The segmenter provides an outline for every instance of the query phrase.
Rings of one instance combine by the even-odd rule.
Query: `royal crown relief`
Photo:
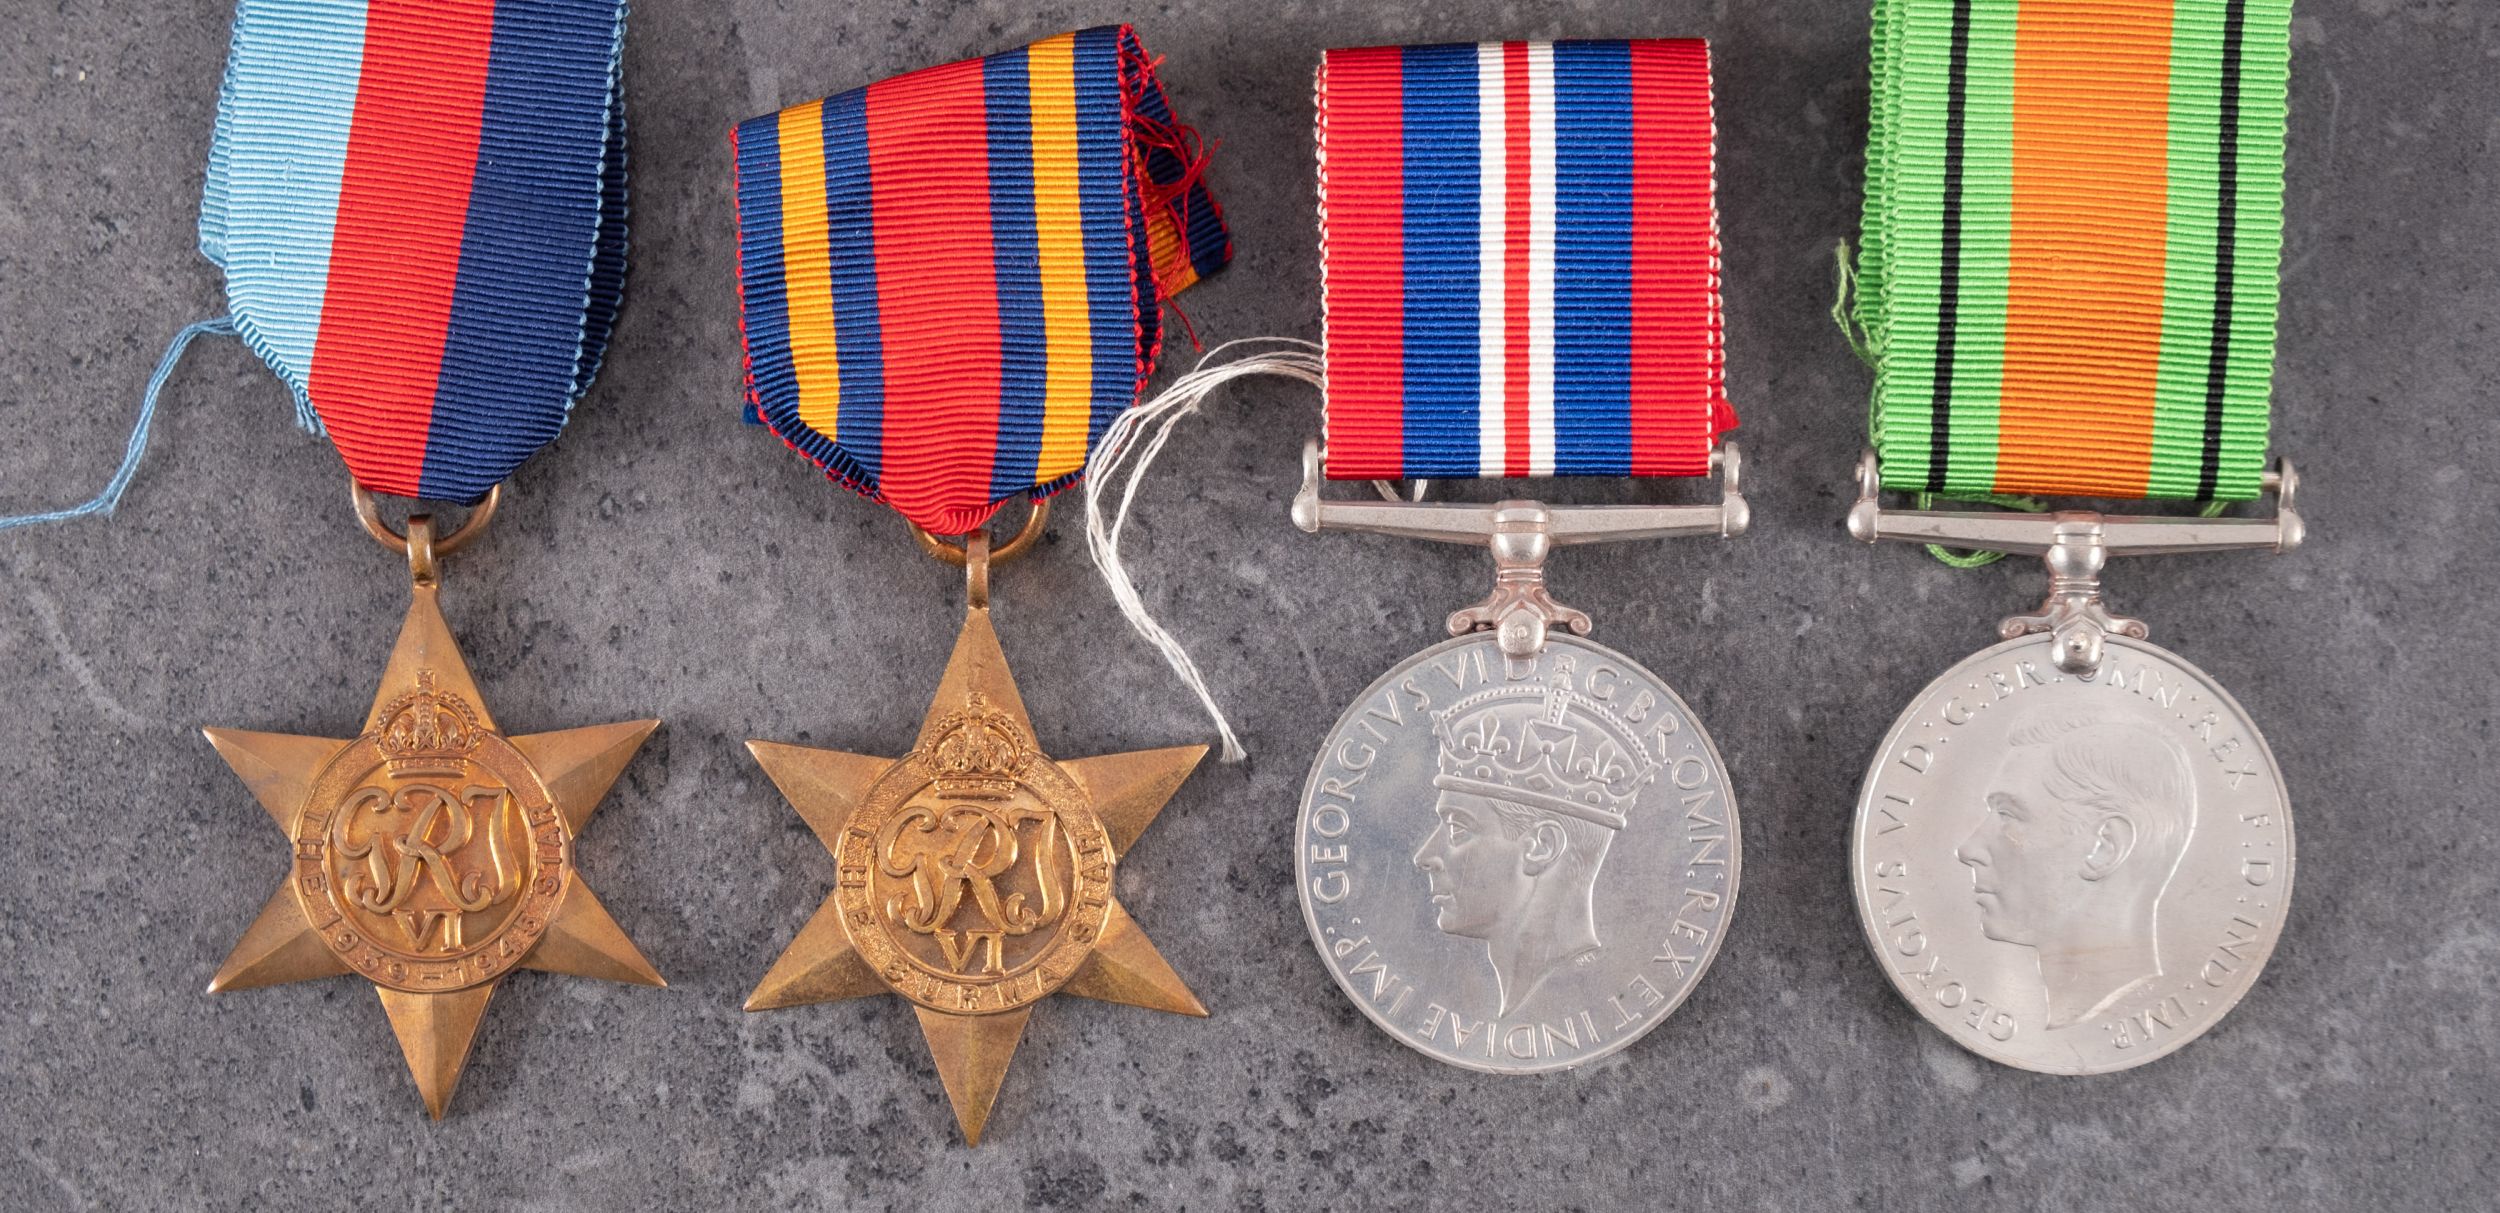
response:
[[[870,788],[867,807],[843,832],[838,871],[839,899],[862,955],[897,991],[918,1004],[946,1011],[1005,1011],[1037,1000],[1064,984],[1087,959],[1110,914],[1113,849],[1086,796],[1036,748],[1017,721],[976,692],[938,724],[936,739]]]

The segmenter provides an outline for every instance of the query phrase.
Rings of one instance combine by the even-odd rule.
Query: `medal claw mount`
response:
[[[1302,484],[1290,511],[1295,525],[1306,532],[1345,530],[1488,547],[1496,567],[1495,587],[1484,602],[1451,613],[1447,626],[1453,637],[1492,629],[1505,656],[1513,665],[1535,659],[1553,628],[1585,637],[1593,627],[1588,614],[1557,602],[1543,584],[1542,564],[1553,547],[1702,535],[1732,537],[1745,531],[1751,514],[1741,491],[1741,453],[1735,442],[1721,442],[1709,461],[1720,476],[1723,499],[1714,505],[1631,505],[1551,506],[1531,500],[1510,500],[1489,505],[1408,501],[1330,501],[1321,497],[1324,449],[1315,441],[1305,443]]]
[[[1881,475],[1878,457],[1867,451],[1858,464],[1859,496],[1847,519],[1849,534],[1863,542],[1901,541],[2042,557],[2050,576],[2049,592],[2037,612],[2007,616],[1997,628],[2003,640],[2046,631],[2053,635],[2057,668],[2085,679],[2098,673],[2109,634],[2146,640],[2150,630],[2143,621],[2111,614],[2100,599],[2100,574],[2109,557],[2250,550],[2291,552],[2305,540],[2305,524],[2296,508],[2297,475],[2289,460],[2280,458],[2261,483],[2275,497],[2276,513],[2270,518],[2133,517],[2078,510],[2038,514],[1883,509],[1880,504]]]

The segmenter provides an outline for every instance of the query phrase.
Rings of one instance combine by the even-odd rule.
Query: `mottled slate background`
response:
[[[336,456],[290,429],[281,387],[234,341],[201,347],[167,393],[155,446],[118,517],[0,536],[0,1197],[6,1208],[1373,1207],[2489,1207],[2500,1113],[2491,638],[2500,619],[2492,549],[2500,9],[2479,0],[2303,0],[2297,21],[2278,447],[2303,463],[2314,541],[2299,554],[2126,562],[2110,578],[2117,604],[2228,683],[2270,733],[2296,796],[2303,864],[2285,942],[2247,1003],[2205,1041],[2140,1072],[2076,1081],[1981,1064],[1917,1021],[1884,983],[1860,937],[1841,871],[1855,778],[1894,709],[2042,587],[2029,561],[1963,573],[1840,531],[1867,378],[1828,321],[1834,240],[1853,232],[1866,90],[1864,6],[1842,0],[1086,4],[644,0],[628,44],[636,180],[633,284],[611,364],[565,438],[521,471],[490,537],[449,564],[445,604],[501,720],[534,731],[655,712],[669,719],[581,844],[585,871],[673,984],[665,993],[524,974],[496,999],[450,1121],[426,1123],[373,996],[346,979],[209,999],[204,982],[282,872],[282,843],[193,728],[353,729],[405,600],[401,571],[352,525]],[[1223,144],[1213,173],[1237,227],[1238,264],[1185,302],[1207,336],[1317,335],[1308,72],[1325,45],[1510,36],[1702,34],[1717,42],[1731,362],[1757,513],[1742,541],[1572,553],[1553,569],[1558,592],[1683,688],[1730,758],[1743,805],[1746,887],[1724,955],[1688,1006],[1628,1053],[1570,1076],[1508,1081],[1450,1070],[1387,1042],[1333,988],[1308,945],[1290,890],[1290,820],[1308,754],[1339,705],[1484,588],[1483,562],[1457,549],[1293,532],[1283,514],[1317,402],[1292,385],[1238,390],[1177,441],[1132,542],[1151,603],[1192,642],[1257,755],[1198,775],[1121,870],[1123,898],[1215,1014],[1202,1022],[1065,999],[1036,1014],[984,1148],[962,1148],[909,1012],[889,998],[750,1017],[737,1002],[830,886],[831,862],[741,752],[748,735],[895,752],[906,744],[958,616],[956,576],[917,554],[895,523],[734,418],[739,375],[725,129],[736,119],[898,72],[1120,17],[1140,21],[1185,114]],[[105,481],[160,344],[221,299],[192,231],[230,5],[12,0],[0,25],[0,511],[65,504]],[[1187,695],[1126,632],[1064,521],[1042,557],[1001,572],[999,627],[1053,748],[1072,756],[1203,735]]]

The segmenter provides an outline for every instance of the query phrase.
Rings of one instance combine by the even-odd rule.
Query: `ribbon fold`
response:
[[[224,270],[231,317],[244,339],[318,417],[359,484],[377,493],[474,503],[555,436],[595,375],[621,300],[626,248],[625,132],[619,68],[626,11],[624,0],[240,0],[220,97],[200,223],[200,251]]]
[[[1203,182],[1204,158],[1191,132],[1174,119],[1154,66],[1129,26],[1063,33],[1023,48],[910,73],[739,124],[732,134],[739,227],[739,280],[748,413],[835,479],[940,535],[972,531],[1014,496],[1042,498],[1074,482],[1109,424],[1134,403],[1160,352],[1162,301],[1225,265],[1232,252],[1220,212]]]

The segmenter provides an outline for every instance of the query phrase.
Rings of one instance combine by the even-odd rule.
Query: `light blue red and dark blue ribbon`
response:
[[[1151,61],[1128,26],[1061,34],[1028,47],[907,74],[742,123],[733,131],[748,412],[834,478],[938,534],[966,533],[1015,495],[1044,496],[1074,481],[1106,426],[1133,403],[1160,350],[1162,301],[1225,265],[1231,250],[1221,214],[1205,186],[1195,137],[1174,120]]]
[[[1703,41],[1500,43],[1331,50],[1317,76],[1327,392],[1327,474],[1336,479],[1702,474],[1718,434],[1736,423],[1724,393],[1709,54]]]
[[[625,254],[625,138],[618,69],[626,5],[620,0],[241,0],[223,84],[201,220],[201,251],[224,269],[234,326],[319,418],[359,484],[378,493],[475,502],[557,433],[595,373],[621,299]]]

